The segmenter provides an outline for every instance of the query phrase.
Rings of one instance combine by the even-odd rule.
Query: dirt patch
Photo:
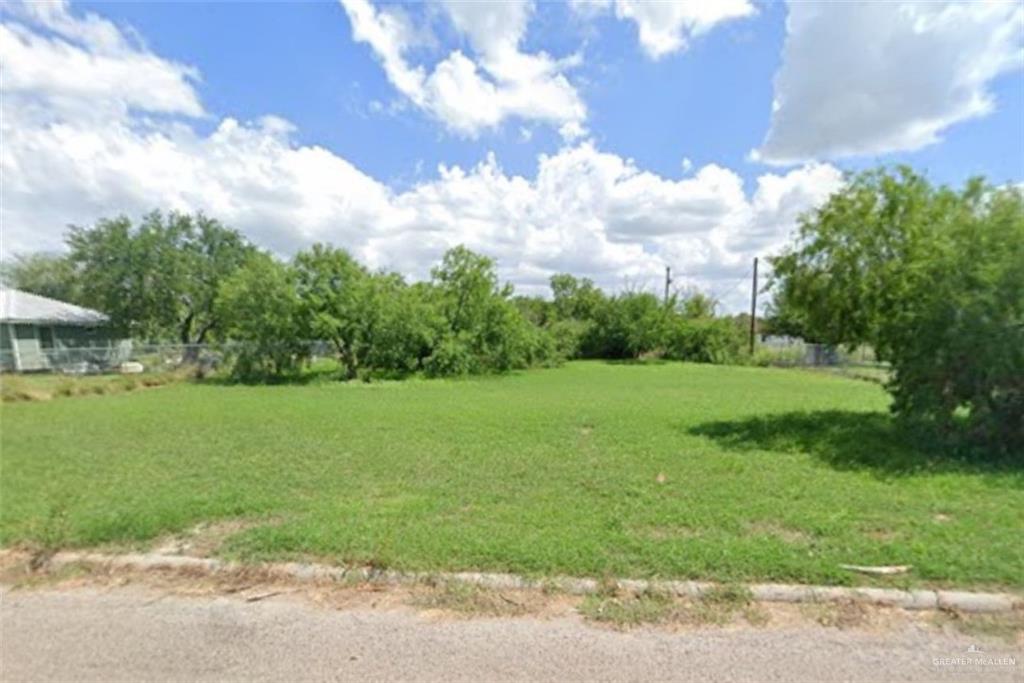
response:
[[[228,519],[214,522],[201,522],[184,533],[163,537],[157,540],[150,549],[154,553],[166,555],[179,555],[206,558],[216,556],[230,537],[256,527],[280,524],[280,519]]]
[[[790,544],[806,543],[811,540],[811,536],[805,532],[770,521],[758,520],[760,521],[751,522],[746,525],[746,531],[749,536],[767,536],[776,538]]]
[[[415,586],[410,592],[408,604],[424,611],[431,617],[490,617],[549,616],[570,612],[575,601],[564,597],[560,599],[544,591],[528,590],[495,590],[458,582],[441,582],[434,585]]]
[[[944,610],[932,616],[932,623],[938,628],[944,631],[955,631],[966,635],[988,637],[1012,644],[1024,651],[1024,609],[1004,614],[968,614],[952,610]]]
[[[889,529],[879,528],[874,528],[864,531],[864,534],[871,539],[881,542],[891,542],[900,539],[901,535],[900,533]]]
[[[697,538],[701,536],[701,532],[697,529],[683,525],[667,525],[663,526],[658,526],[642,527],[634,529],[633,533],[638,536],[648,539],[657,541],[676,540]]]
[[[823,626],[841,629],[862,628],[869,625],[872,614],[870,609],[862,603],[848,602],[807,604],[800,606],[802,614],[806,617]]]

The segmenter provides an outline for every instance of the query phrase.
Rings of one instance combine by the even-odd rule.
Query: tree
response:
[[[222,321],[224,335],[238,344],[233,347],[236,356],[232,371],[237,378],[247,380],[284,377],[295,374],[309,357],[308,330],[299,297],[295,270],[265,254],[257,253],[250,256],[246,263],[223,282],[220,296],[216,305],[216,317]]]
[[[551,348],[537,342],[534,327],[525,319],[511,299],[513,292],[511,285],[499,286],[493,260],[475,253],[463,246],[458,246],[445,253],[441,264],[432,270],[432,285],[438,312],[446,323],[444,333],[437,339],[437,348],[426,361],[427,370],[432,374],[456,374],[506,370],[529,366],[541,348]]]
[[[611,358],[640,358],[643,354],[654,351],[663,345],[671,312],[662,303],[661,299],[653,294],[645,292],[626,292],[607,300],[596,311],[592,339],[586,343],[588,355]]]
[[[555,274],[549,279],[553,297],[553,307],[557,318],[561,320],[592,320],[598,310],[604,303],[606,298],[604,294],[589,278],[578,278],[566,273]]]
[[[5,285],[27,292],[71,303],[80,303],[81,295],[73,265],[66,256],[47,253],[35,253],[26,255],[15,255],[12,261],[3,263],[0,277]]]
[[[894,397],[893,410],[900,416],[937,427],[940,433],[952,436],[963,422],[972,437],[1000,450],[1024,449],[1024,200],[1019,189],[991,187],[980,180],[970,180],[962,191],[936,187],[904,167],[895,173],[882,170],[859,174],[823,206],[802,220],[799,241],[774,262],[774,286],[783,315],[800,322],[812,336],[826,343],[848,345],[871,344],[879,358],[891,362],[893,373],[889,388]]]
[[[146,215],[135,227],[127,217],[100,220],[93,228],[73,227],[65,238],[70,250],[69,259],[80,287],[81,301],[108,314],[114,327],[129,336],[160,340],[171,339],[190,345],[204,343],[218,324],[215,304],[221,283],[245,263],[255,250],[240,234],[201,214],[194,216],[176,213],[165,215],[155,212]]]
[[[372,275],[370,281],[375,313],[364,362],[372,374],[389,377],[400,377],[423,369],[425,360],[432,354],[436,341],[444,332],[445,322],[438,312],[432,299],[429,286],[422,283],[409,287],[398,274],[380,273]]]
[[[714,311],[717,305],[715,299],[710,296],[697,291],[692,291],[677,302],[676,308],[682,317],[690,319],[697,319],[710,318],[714,317]]]
[[[300,296],[314,336],[330,341],[334,346],[349,380],[357,376],[361,363],[371,344],[373,324],[378,312],[375,294],[368,271],[344,250],[317,243],[308,251],[300,252],[295,259]]]

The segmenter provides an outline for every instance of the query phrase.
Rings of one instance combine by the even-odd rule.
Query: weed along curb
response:
[[[754,601],[784,603],[860,603],[914,610],[955,610],[971,613],[996,613],[1024,609],[1024,596],[1008,593],[985,593],[921,589],[911,590],[865,587],[837,587],[782,584],[748,584],[747,588]],[[594,579],[562,577],[546,579],[532,579],[510,574],[467,572],[412,573],[356,567],[352,568],[308,563],[278,563],[254,565],[271,576],[303,582],[324,581],[347,581],[376,583],[386,585],[410,585],[443,582],[465,583],[496,590],[523,589],[552,589],[575,595],[590,595],[607,588],[609,584]],[[228,573],[244,570],[252,566],[209,558],[155,554],[131,554],[113,555],[83,552],[58,552],[48,559],[49,565],[56,568],[74,564],[136,570],[186,570],[208,574]],[[682,597],[699,598],[713,590],[717,584],[706,582],[620,579],[613,584],[622,591],[640,593],[650,590]]]

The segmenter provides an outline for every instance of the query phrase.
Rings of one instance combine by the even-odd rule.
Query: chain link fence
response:
[[[124,340],[108,345],[24,349],[0,349],[0,369],[8,373],[17,367],[29,372],[47,372],[70,375],[121,374],[137,374],[167,372],[187,368],[196,368],[205,372],[214,371],[230,361],[231,356],[243,349],[244,343],[204,344],[149,344]],[[309,356],[314,359],[334,355],[333,347],[325,341],[309,341]],[[19,355],[15,365],[15,353]]]
[[[17,351],[5,348],[0,355],[0,366],[9,369],[19,367],[27,371],[50,372],[72,375],[83,375],[119,372],[129,374],[172,370],[188,365],[202,365],[214,367],[222,362],[225,350],[204,344],[194,345],[168,344],[141,344],[128,341],[123,341],[110,345],[28,349],[22,348]]]
[[[888,363],[879,360],[870,346],[862,346],[852,350],[837,346],[825,344],[809,343],[797,338],[764,336],[760,339],[755,355],[755,361],[757,365],[816,369],[859,378],[882,382],[888,379],[890,369]]]

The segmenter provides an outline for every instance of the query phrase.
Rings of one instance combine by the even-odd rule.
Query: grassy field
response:
[[[417,570],[474,569],[549,574],[855,583],[868,581],[838,568],[841,563],[914,565],[900,583],[1020,588],[1024,581],[1024,471],[968,464],[923,451],[896,433],[886,412],[887,396],[877,384],[803,371],[673,364],[638,365],[591,362],[499,378],[395,383],[252,386],[182,383],[151,391],[4,404],[0,434],[0,543],[68,546],[139,543],[207,521],[243,518],[254,523],[228,539],[223,552],[243,558],[315,558]]]

